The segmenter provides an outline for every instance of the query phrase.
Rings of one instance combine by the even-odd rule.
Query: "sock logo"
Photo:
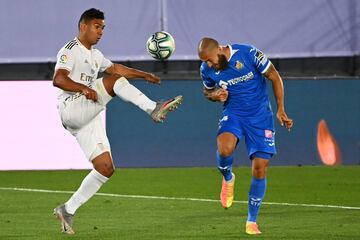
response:
[[[261,204],[262,199],[260,198],[256,198],[250,197],[249,202],[250,205],[257,207],[259,207]]]

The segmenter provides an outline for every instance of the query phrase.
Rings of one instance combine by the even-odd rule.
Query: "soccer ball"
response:
[[[162,31],[158,31],[160,32],[156,32],[151,36],[150,36],[146,43],[146,48],[150,55],[154,58],[158,60],[164,60],[169,58],[175,50],[175,42],[173,37],[168,32]]]

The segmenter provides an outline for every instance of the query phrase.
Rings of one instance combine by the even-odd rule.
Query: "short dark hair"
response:
[[[93,8],[91,8],[82,13],[82,14],[79,20],[78,24],[78,28],[80,28],[80,23],[90,21],[94,19],[100,19],[104,20],[105,19],[104,14],[103,12],[97,9]]]

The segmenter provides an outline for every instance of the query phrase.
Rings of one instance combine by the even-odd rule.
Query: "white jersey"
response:
[[[90,50],[83,46],[79,40],[75,38],[60,49],[57,55],[57,62],[55,67],[55,71],[59,69],[65,69],[69,71],[69,77],[74,81],[85,85],[89,87],[93,87],[93,84],[96,79],[99,72],[104,72],[107,68],[111,67],[113,63],[109,60],[98,50],[92,47]],[[60,89],[58,96],[58,100],[61,101],[77,93],[71,92],[65,91]]]

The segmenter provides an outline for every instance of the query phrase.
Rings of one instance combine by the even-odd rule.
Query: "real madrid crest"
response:
[[[240,70],[241,69],[243,68],[243,63],[239,62],[241,61],[236,61],[236,66],[235,64],[236,69]]]

